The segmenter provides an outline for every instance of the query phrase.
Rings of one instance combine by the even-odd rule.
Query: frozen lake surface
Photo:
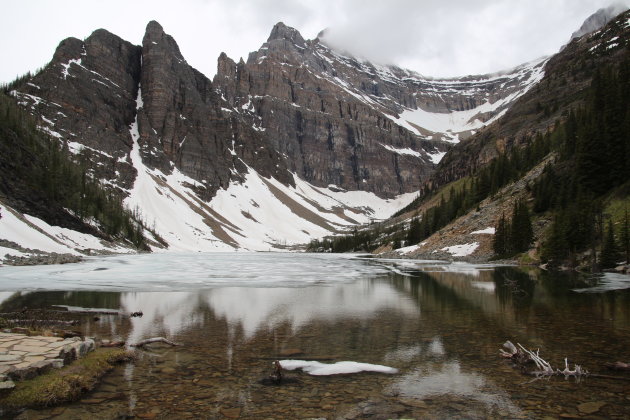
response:
[[[96,257],[79,264],[0,268],[0,313],[18,313],[25,308],[58,310],[62,308],[107,309],[113,314],[83,313],[79,328],[84,335],[133,343],[151,337],[164,336],[183,345],[141,351],[138,361],[116,368],[95,390],[76,403],[56,409],[30,410],[25,418],[112,418],[134,416],[141,418],[289,418],[509,418],[580,417],[595,407],[601,418],[629,418],[626,381],[596,378],[531,381],[497,354],[506,339],[537,350],[554,367],[564,368],[564,356],[594,373],[609,374],[603,364],[623,359],[630,345],[630,291],[624,278],[605,276],[599,279],[513,267],[412,260],[384,260],[347,255],[258,253],[190,254],[171,253]],[[294,382],[280,386],[264,386],[260,381],[271,373],[271,360],[284,361]],[[128,314],[142,310],[143,317],[131,318]]]
[[[302,287],[313,284],[331,284],[348,282],[380,275],[390,271],[385,265],[374,263],[366,264],[365,260],[351,255],[231,252],[227,253],[162,253],[97,257],[88,257],[84,262],[76,264],[0,268],[0,290],[62,290],[171,291],[194,290],[220,286],[285,287]]]

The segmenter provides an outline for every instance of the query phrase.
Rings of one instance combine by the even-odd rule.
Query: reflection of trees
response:
[[[0,304],[0,312],[11,312],[21,310],[25,308],[33,309],[38,308],[50,308],[51,305],[61,305],[76,306],[94,308],[105,308],[118,309],[120,306],[120,292],[80,291],[67,292],[63,291],[47,291],[39,292],[17,293],[12,296]]]
[[[505,305],[511,304],[515,306],[516,313],[520,309],[530,306],[533,300],[535,288],[535,281],[531,277],[529,272],[511,267],[497,267],[493,272],[493,280],[496,286],[496,295],[500,302]]]
[[[548,272],[514,267],[499,267],[492,271],[482,271],[473,275],[459,273],[414,271],[406,286],[403,280],[394,280],[397,289],[406,292],[416,300],[420,306],[424,324],[436,326],[443,336],[448,350],[478,347],[473,351],[463,351],[473,357],[485,353],[494,355],[503,340],[511,339],[546,349],[547,354],[573,357],[576,361],[584,363],[593,357],[588,353],[595,350],[602,357],[613,357],[626,352],[630,342],[627,330],[630,325],[630,290],[593,294],[572,292],[573,287],[583,287],[584,278],[573,274]],[[471,285],[475,281],[488,281],[491,278],[496,286],[493,293],[478,291]]]

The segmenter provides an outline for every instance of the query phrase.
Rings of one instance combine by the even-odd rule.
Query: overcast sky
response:
[[[321,29],[329,28],[330,41],[360,55],[382,63],[390,63],[414,70],[428,76],[449,76],[486,73],[503,70],[557,51],[590,14],[614,2],[629,5],[630,0],[332,0],[156,0],[149,1],[121,0],[3,0],[0,6],[3,16],[0,26],[0,82],[7,82],[24,73],[41,67],[50,60],[58,43],[65,38],[72,36],[82,39],[98,28],[104,28],[135,44],[140,44],[148,21],[157,20],[175,39],[188,62],[210,78],[215,74],[217,56],[223,51],[236,60],[259,48],[267,38],[274,24],[280,21],[299,30],[306,40],[314,38]]]

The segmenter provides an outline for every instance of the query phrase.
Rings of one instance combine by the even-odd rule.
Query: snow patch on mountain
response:
[[[540,81],[544,76],[544,68],[547,58],[543,58],[514,69],[509,76],[520,79],[521,88],[504,98],[493,102],[489,100],[478,106],[469,110],[445,112],[434,112],[425,110],[419,107],[415,109],[407,108],[398,116],[394,116],[384,113],[384,115],[399,125],[421,137],[427,137],[423,130],[445,136],[445,140],[454,143],[458,143],[462,133],[478,130],[492,123],[504,115],[510,105]],[[440,84],[442,81],[432,81],[431,83]],[[473,84],[470,89],[475,89]],[[465,92],[461,95],[466,96]],[[503,75],[499,77],[507,77]]]
[[[240,180],[232,181],[227,188],[219,190],[209,203],[202,201],[192,188],[201,184],[183,174],[176,168],[169,174],[147,167],[141,158],[137,118],[129,128],[133,143],[129,158],[137,172],[136,180],[124,204],[135,210],[148,226],[154,226],[155,231],[167,242],[171,251],[227,251],[237,249],[264,251],[302,244],[329,234],[346,230],[354,225],[388,217],[414,199],[416,194],[406,194],[394,200],[381,199],[372,193],[357,191],[347,192],[313,186],[294,175],[295,187],[286,186],[273,178],[265,178],[245,164],[247,169]],[[142,109],[141,89],[138,89],[137,111]]]
[[[409,148],[400,149],[392,146],[381,144],[384,148],[392,152],[402,155],[408,155],[416,157],[421,157],[421,153],[418,152]]]
[[[440,249],[454,256],[458,257],[462,257],[471,255],[479,246],[479,242],[475,242],[466,244],[450,246],[442,248]]]
[[[51,225],[36,217],[27,214],[21,215],[10,207],[3,204],[0,207],[0,240],[12,242],[25,249],[49,253],[80,255],[91,250],[121,253],[132,252],[131,249],[105,243],[95,236],[56,226]],[[30,254],[8,247],[0,247],[0,264],[8,256],[26,257]]]

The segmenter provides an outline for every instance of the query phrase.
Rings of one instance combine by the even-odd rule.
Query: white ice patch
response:
[[[598,284],[592,287],[576,289],[572,290],[576,292],[593,293],[599,293],[616,290],[621,290],[630,288],[630,275],[626,275],[617,273],[604,273],[602,277],[598,279]]]
[[[421,245],[411,245],[413,246],[409,246],[397,249],[396,252],[403,255],[411,253],[419,249],[420,249]]]
[[[62,69],[62,73],[64,80],[70,75],[69,73],[69,69],[72,64],[76,64],[80,66],[81,66],[81,63],[82,59],[72,59],[67,63],[61,63]]]
[[[63,138],[63,135],[53,130],[48,127],[42,126],[37,126],[38,129],[43,132],[51,136],[56,138],[61,139]]]
[[[389,145],[381,144],[384,148],[392,152],[396,153],[400,155],[408,155],[416,157],[421,157],[421,153],[409,148],[399,149]]]
[[[438,152],[434,153],[428,153],[429,156],[431,160],[434,164],[438,164],[446,154],[446,152]]]
[[[392,199],[382,199],[373,193],[364,191],[340,191],[338,187],[331,185],[327,188],[316,187],[294,175],[294,181],[296,184],[296,193],[308,198],[317,202],[319,206],[331,211],[336,207],[345,206],[356,209],[362,210],[364,214],[358,214],[352,211],[345,212],[346,214],[361,223],[366,223],[372,220],[382,220],[388,218],[396,212],[409,204],[417,197],[417,193],[409,193],[403,194]]]
[[[281,360],[280,363],[283,369],[290,370],[301,369],[311,375],[318,376],[322,376],[342,374],[347,374],[363,372],[374,372],[390,374],[396,374],[399,370],[387,366],[364,363],[349,361],[344,361],[331,364],[327,364],[315,361],[293,360]]]
[[[14,242],[26,249],[31,249],[45,252],[66,253],[76,255],[81,255],[80,251],[84,251],[89,249],[122,253],[132,252],[132,249],[106,245],[97,237],[57,226],[53,226],[40,219],[30,215],[23,215],[24,219],[16,218],[14,211],[4,206],[0,206],[2,217],[0,221],[0,239]],[[6,254],[17,256],[27,256],[27,254],[7,248],[0,248],[0,257]]]
[[[441,250],[451,254],[452,256],[462,257],[470,255],[478,248],[479,244],[478,242],[474,242],[466,244],[457,245],[441,248]]]
[[[489,227],[484,229],[471,232],[471,234],[495,234],[495,228],[493,227]]]

